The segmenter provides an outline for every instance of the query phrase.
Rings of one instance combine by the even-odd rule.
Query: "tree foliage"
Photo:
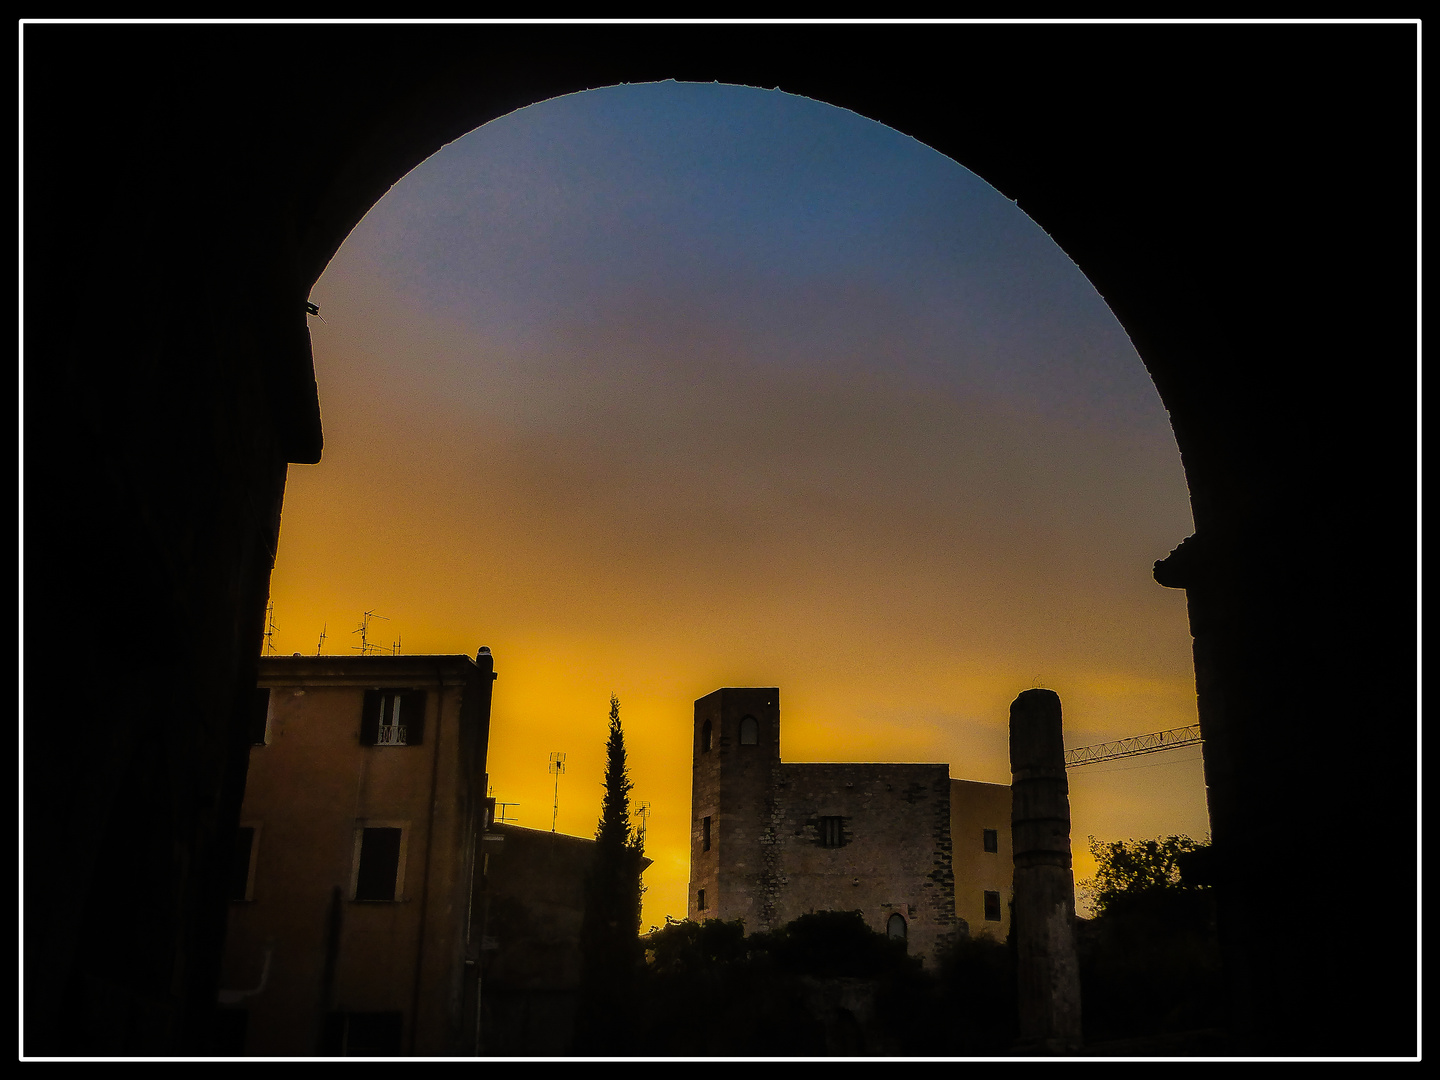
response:
[[[1212,850],[1209,844],[1180,835],[1139,841],[1089,842],[1097,864],[1096,876],[1088,881],[1097,917],[1081,923],[1077,942],[1082,985],[1083,1019],[1087,1041],[1103,1041],[1215,1027],[1225,1023],[1225,999],[1214,913]]]
[[[1211,845],[1181,835],[1155,839],[1100,842],[1093,835],[1089,839],[1089,849],[1097,864],[1096,876],[1085,883],[1091,889],[1093,906],[1097,916],[1102,917],[1133,905],[1144,895],[1207,887],[1201,883],[1199,870],[1205,863]]]
[[[711,919],[697,922],[687,919],[672,921],[648,935],[646,963],[648,971],[655,976],[688,976],[744,961],[750,953],[742,920],[726,921]]]
[[[581,969],[580,998],[576,1021],[576,1051],[598,1055],[632,1053],[636,1036],[633,1027],[634,1000],[644,956],[639,937],[642,893],[643,839],[630,823],[630,795],[633,786],[629,777],[617,696],[611,695],[601,813],[597,827],[595,857],[586,879],[584,913],[580,937]]]

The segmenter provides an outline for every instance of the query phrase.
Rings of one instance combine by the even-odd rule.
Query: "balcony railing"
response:
[[[406,745],[406,726],[398,725],[379,726],[375,745]]]

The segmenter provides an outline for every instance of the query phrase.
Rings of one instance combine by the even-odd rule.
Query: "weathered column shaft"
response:
[[[1014,926],[1018,955],[1018,990],[1021,1046],[1050,1054],[1078,1050],[1082,1041],[1079,974],[1074,932],[1074,890],[1070,841],[1070,822],[1060,700],[1052,690],[1034,689],[1023,691],[1010,706],[1010,752],[1012,768],[1012,830],[1014,857]]]

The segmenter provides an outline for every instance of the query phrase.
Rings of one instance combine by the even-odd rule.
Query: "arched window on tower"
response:
[[[906,941],[907,935],[907,924],[903,916],[897,912],[890,915],[887,924],[887,937],[892,940]]]
[[[739,736],[739,744],[744,745],[758,745],[758,722],[755,717],[747,715],[740,721]]]
[[[712,724],[710,720],[706,720],[702,726],[700,741],[700,748],[701,752],[709,752],[711,748],[712,738]]]

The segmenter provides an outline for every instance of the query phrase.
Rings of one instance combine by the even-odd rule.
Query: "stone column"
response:
[[[1074,900],[1067,779],[1065,769],[1060,699],[1052,690],[1030,689],[1019,694],[1010,709],[1010,753],[1012,768],[1012,832],[1014,856],[1014,929],[1018,955],[1018,990],[1021,1052],[1063,1054],[1078,1051],[1082,1042],[1079,974],[1074,929]]]

